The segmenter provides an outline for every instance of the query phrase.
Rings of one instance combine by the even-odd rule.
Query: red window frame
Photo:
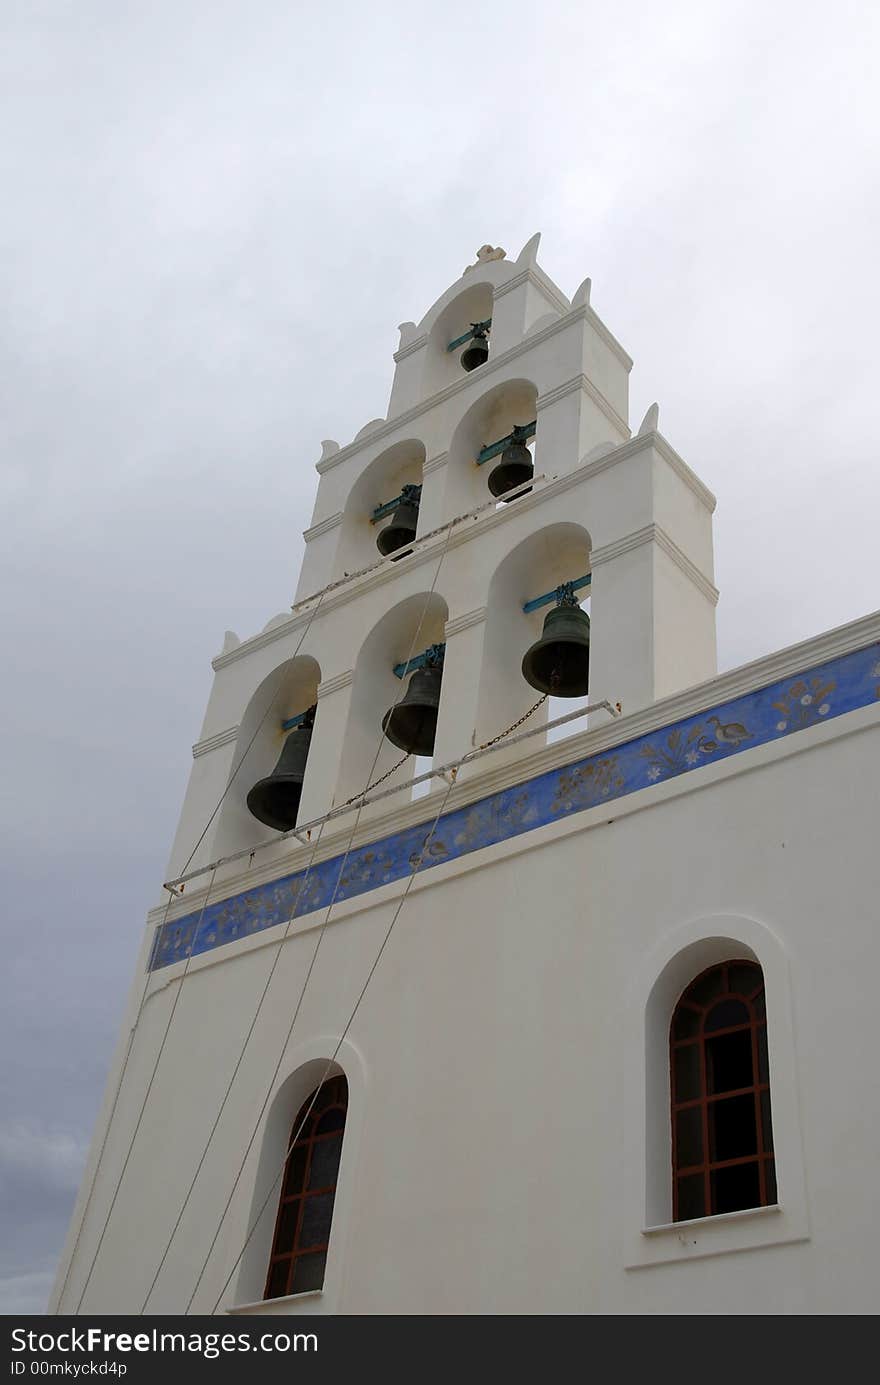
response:
[[[777,1199],[772,1133],[763,974],[759,965],[745,958],[707,968],[690,983],[677,1002],[670,1026],[670,1069],[673,1194],[673,1219],[677,1221],[775,1203]],[[712,1090],[713,1041],[748,1033],[751,1059],[751,1081],[728,1089]],[[750,1140],[754,1120],[754,1149],[731,1158],[712,1158],[712,1150],[721,1142],[718,1132],[722,1124],[744,1143]],[[744,1175],[738,1206],[720,1205],[718,1172],[740,1168]],[[741,1003],[749,1017],[741,1022],[705,1028],[715,1008],[732,1001]],[[689,1141],[679,1138],[688,1113],[698,1113],[698,1122],[691,1117]],[[686,1160],[685,1142],[697,1144],[701,1158]],[[744,1188],[757,1186],[758,1200],[741,1200]],[[740,1105],[723,1111],[720,1104],[737,1099]],[[747,1166],[756,1166],[756,1181],[750,1180]],[[682,1051],[687,1049],[696,1050],[696,1061]],[[737,1114],[742,1128],[736,1132]]]
[[[268,1299],[322,1288],[348,1103],[347,1079],[340,1075],[330,1079],[310,1094],[299,1110],[293,1124],[278,1208],[264,1296]],[[327,1147],[329,1141],[338,1141],[339,1148],[331,1181],[310,1187],[313,1160],[320,1145]],[[328,1233],[317,1242],[304,1231],[310,1211],[317,1212],[320,1206]],[[338,1113],[332,1129],[321,1131],[331,1113]],[[326,1200],[329,1195],[329,1215]]]

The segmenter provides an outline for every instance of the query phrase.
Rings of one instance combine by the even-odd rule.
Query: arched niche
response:
[[[476,459],[482,447],[509,435],[514,426],[521,426],[536,421],[538,388],[529,380],[515,379],[499,384],[482,395],[464,414],[454,432],[450,444],[444,510],[448,520],[485,504],[493,499],[488,487],[488,476],[500,457],[477,466]]]
[[[272,1100],[264,1122],[248,1222],[251,1232],[242,1257],[235,1297],[238,1304],[249,1304],[262,1300],[277,1213],[281,1181],[278,1171],[284,1168],[294,1117],[318,1085],[346,1075],[340,1064],[328,1057],[317,1057],[305,1062],[286,1078]],[[338,1205],[334,1210],[334,1232],[339,1218]],[[344,1145],[343,1159],[348,1152]]]
[[[405,696],[410,678],[398,679],[393,669],[430,646],[444,641],[448,610],[445,600],[436,593],[419,593],[405,599],[384,615],[363,641],[355,666],[350,714],[342,757],[340,783],[336,797],[337,803],[363,791],[367,785],[388,771],[404,753],[382,733],[382,720],[385,713]],[[415,758],[411,756],[382,786],[387,787],[408,782],[415,773]],[[400,806],[407,800],[402,792]]]
[[[271,672],[262,682],[251,697],[240,723],[227,793],[220,811],[213,850],[215,858],[273,839],[278,834],[259,822],[248,810],[246,800],[250,788],[274,769],[287,734],[281,729],[283,721],[298,715],[316,703],[321,673],[317,661],[310,656],[300,655],[286,661]]]
[[[478,745],[501,732],[531,707],[541,695],[525,681],[521,670],[522,658],[531,644],[540,636],[549,605],[527,614],[523,609],[524,604],[589,571],[591,542],[589,533],[578,523],[560,522],[536,531],[513,548],[495,569],[489,589],[478,706],[476,740]],[[529,719],[522,729],[532,729],[549,719],[549,699]],[[539,748],[542,736],[511,749],[511,754],[526,754]],[[574,699],[556,702],[555,714],[572,709]]]
[[[345,505],[340,540],[337,549],[335,578],[357,571],[377,561],[381,556],[376,546],[377,534],[389,520],[384,519],[375,524],[371,523],[372,512],[380,505],[395,498],[406,484],[421,485],[426,452],[424,444],[419,439],[406,439],[395,444],[376,457],[365,469],[352,487]]]
[[[471,284],[440,310],[429,329],[422,385],[422,396],[427,397],[462,378],[464,372],[461,363],[461,356],[464,346],[448,351],[448,344],[467,332],[471,324],[491,319],[493,311],[493,287],[488,281]],[[490,332],[489,343],[491,357],[492,345]]]

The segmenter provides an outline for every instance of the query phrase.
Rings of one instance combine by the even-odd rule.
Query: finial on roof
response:
[[[638,437],[651,432],[657,431],[659,427],[659,406],[655,401],[648,409],[638,430]]]

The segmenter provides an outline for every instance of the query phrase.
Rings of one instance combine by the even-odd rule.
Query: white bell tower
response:
[[[634,437],[627,422],[630,358],[591,306],[589,279],[568,300],[537,264],[537,234],[514,261],[488,245],[421,320],[401,324],[388,417],[369,421],[345,447],[326,440],[317,466],[319,484],[292,615],[274,617],[262,633],[239,644],[232,636],[214,663],[216,677],[169,873],[176,876],[246,746],[248,758],[192,865],[202,865],[266,839],[243,803],[248,786],[275,763],[282,739],[281,724],[317,700],[317,713],[299,817],[308,823],[365,788],[383,712],[402,695],[392,668],[405,660],[417,628],[416,652],[438,642],[446,645],[435,763],[453,762],[521,716],[535,698],[519,672],[523,653],[540,632],[546,608],[524,613],[523,606],[563,582],[590,576],[579,595],[591,597],[590,701],[619,703],[626,715],[716,672],[712,528],[713,496],[658,431],[658,406],[652,406]],[[495,501],[486,483],[497,459],[480,462],[480,452],[526,424],[535,461],[532,488],[506,504]],[[399,495],[404,486],[421,486],[416,537],[410,548],[382,560],[377,550],[375,511]],[[488,360],[468,374],[450,345],[477,323],[490,321]],[[373,769],[377,779],[400,755],[386,743]],[[271,699],[279,710],[250,740]],[[412,777],[409,764],[385,781],[392,785]],[[499,754],[504,758],[534,751],[535,742]]]
[[[532,982],[505,972],[529,966],[534,908],[519,863],[521,833],[540,826],[539,801],[546,768],[573,761],[613,724],[716,672],[711,493],[659,433],[656,405],[633,436],[628,421],[629,356],[591,306],[589,278],[568,299],[538,265],[536,234],[515,259],[487,245],[418,323],[402,323],[387,417],[371,420],[345,445],[323,442],[316,499],[294,605],[246,640],[226,634],[168,869],[167,899],[151,912],[121,1044],[55,1294],[62,1311],[207,1311],[250,1303],[259,1311],[296,1311],[290,1294],[261,1307],[278,1193],[272,1182],[294,1115],[327,1061],[347,1079],[351,1102],[319,1311],[427,1311],[443,1311],[444,1280],[407,1278],[406,1256],[368,1276],[344,1257],[395,1180],[399,1197],[429,1198],[442,1225],[442,1182],[419,1191],[420,1170],[442,1159],[461,1093],[435,1091],[423,1111],[412,1092],[431,1093],[432,1056],[450,1045],[447,1073],[466,1070],[466,1053],[490,1048],[504,1090],[514,1079],[502,984],[525,995]],[[560,748],[542,728],[567,707],[537,700],[520,667],[563,583],[591,607],[589,705],[604,704]],[[445,647],[432,765],[455,770],[410,784],[425,768],[382,735],[383,716],[404,696],[407,669],[433,646]],[[296,822],[283,836],[248,811],[248,792],[272,772],[292,725],[315,709]],[[401,957],[370,983],[380,1000],[350,1008],[404,897],[409,917]],[[499,499],[489,481],[512,439],[527,478]],[[404,1088],[416,1116],[400,1134],[412,1157],[383,1165]],[[376,546],[383,525],[408,516],[416,531],[385,557]],[[457,927],[469,928],[467,970],[452,944]],[[415,1147],[436,1122],[434,1156]],[[489,938],[503,901],[506,933]],[[469,371],[461,367],[466,350],[486,358]],[[478,1311],[512,1302],[490,1293]],[[527,738],[504,735],[522,717]],[[576,867],[569,884],[576,899],[583,889]],[[565,799],[556,816],[583,804]],[[465,758],[496,739],[491,753]]]

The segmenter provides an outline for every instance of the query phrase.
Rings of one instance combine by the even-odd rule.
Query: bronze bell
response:
[[[385,714],[382,721],[382,728],[385,735],[396,747],[415,755],[429,756],[433,753],[439,705],[442,671],[440,666],[430,664],[416,670],[411,677],[408,689],[402,700]]]
[[[492,495],[496,497],[503,497],[504,493],[532,479],[534,472],[534,468],[532,456],[525,444],[514,436],[514,440],[507,445],[501,455],[500,461],[491,472],[488,479],[488,486]]]
[[[376,541],[379,552],[384,556],[388,556],[400,549],[410,545],[415,541],[418,517],[420,486],[404,486],[402,492],[403,499],[392,514],[390,522],[378,535]]]
[[[527,650],[522,662],[522,673],[527,682],[538,691],[559,697],[576,697],[586,695],[588,688],[589,666],[590,624],[589,616],[579,606],[566,603],[558,605],[550,610],[545,618],[541,637]]]
[[[486,329],[479,327],[475,324],[470,324],[474,330],[472,338],[466,345],[461,355],[460,360],[463,369],[469,372],[484,364],[489,354],[489,349]]]
[[[266,825],[279,831],[288,831],[296,825],[297,818],[316,709],[312,706],[302,722],[287,735],[278,762],[270,775],[258,781],[247,794],[247,806],[252,815]]]

